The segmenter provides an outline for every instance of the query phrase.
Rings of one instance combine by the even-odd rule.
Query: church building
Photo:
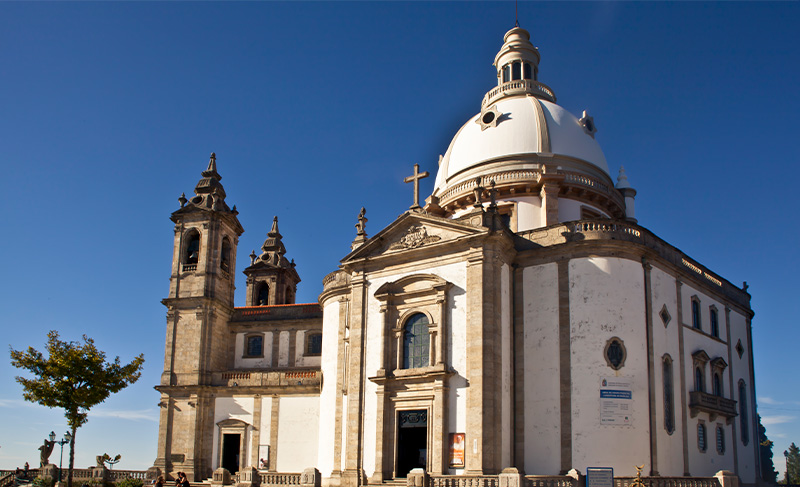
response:
[[[170,476],[182,470],[194,481],[228,475],[242,484],[256,474],[262,483],[293,484],[295,476],[313,467],[322,486],[378,485],[421,474],[431,487],[495,487],[502,472],[517,472],[528,487],[539,477],[584,474],[592,467],[611,467],[615,475],[631,476],[634,465],[644,465],[643,476],[708,478],[727,470],[746,486],[758,483],[758,431],[756,427],[750,295],[637,223],[634,208],[636,194],[621,167],[615,181],[596,138],[595,122],[585,111],[579,118],[559,106],[553,89],[539,81],[540,54],[526,30],[516,27],[508,31],[494,60],[498,85],[483,96],[480,112],[464,123],[441,156],[431,196],[419,198],[419,167],[406,181],[415,184],[414,205],[385,228],[368,237],[364,210],[359,216],[355,240],[323,280],[318,303],[295,304],[296,288],[301,279],[289,258],[275,218],[259,254],[252,253],[246,266],[246,307],[233,306],[238,237],[243,233],[236,208],[229,208],[214,154],[190,198],[183,196],[174,214],[174,248],[167,311],[165,365],[160,384],[160,424],[155,468]]]

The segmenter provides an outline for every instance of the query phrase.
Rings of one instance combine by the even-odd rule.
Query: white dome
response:
[[[435,185],[434,195],[463,178],[457,177],[470,169],[492,161],[520,159],[533,154],[561,155],[586,161],[609,175],[607,162],[598,143],[577,118],[555,103],[529,96],[513,96],[498,100],[495,106],[498,114],[496,125],[484,128],[478,119],[482,114],[472,117],[457,133],[440,163]]]

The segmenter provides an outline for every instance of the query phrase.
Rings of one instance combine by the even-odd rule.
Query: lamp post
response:
[[[52,430],[49,436],[51,442],[58,443],[60,446],[59,476],[58,481],[60,483],[62,479],[62,473],[63,451],[63,446],[71,440],[71,434],[68,430],[62,439],[57,441],[55,439],[56,435]]]

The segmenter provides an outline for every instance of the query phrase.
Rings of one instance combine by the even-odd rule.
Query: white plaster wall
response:
[[[517,202],[517,225],[518,231],[522,231],[529,230],[546,226],[542,214],[542,209],[541,198],[532,196],[530,197],[520,197],[513,200]]]
[[[719,312],[720,338],[726,338],[724,305],[685,280],[681,290],[684,325],[683,329],[684,339],[684,353],[686,381],[684,385],[687,399],[687,409],[689,393],[694,390],[694,366],[692,355],[695,351],[704,350],[711,360],[721,356],[730,365],[727,343],[710,336],[709,305],[716,305]],[[731,440],[732,436],[732,426],[726,425],[724,419],[716,417],[713,422],[709,420],[709,414],[700,412],[694,419],[687,413],[688,422],[687,435],[689,462],[689,474],[696,476],[710,476],[723,469],[734,471],[734,466]],[[691,306],[691,297],[696,295],[700,299],[701,321],[701,330],[692,329]],[[716,450],[715,428],[718,423],[725,427],[726,455],[719,455]],[[700,451],[698,447],[697,426],[701,420],[706,424],[707,447],[705,452]],[[712,393],[712,368],[710,362],[704,366],[705,392]],[[733,397],[727,368],[722,375],[723,396],[727,398]]]
[[[524,449],[525,453],[524,468],[525,472],[540,474],[557,474],[560,469],[560,401],[558,321],[559,304],[558,295],[558,273],[556,264],[545,264],[522,269],[523,274],[524,358]]]
[[[447,344],[450,362],[456,373],[450,380],[449,397],[447,401],[449,424],[454,424],[465,429],[445,432],[445,436],[449,433],[464,432],[466,427],[465,391],[466,385],[466,313],[466,263],[460,262],[441,266],[434,265],[419,268],[413,271],[384,276],[369,280],[366,296],[367,301],[365,383],[363,466],[366,476],[371,476],[375,470],[377,386],[367,378],[375,375],[379,367],[380,333],[383,322],[383,316],[380,312],[380,302],[373,296],[377,289],[386,282],[391,282],[408,275],[417,274],[434,274],[454,284],[448,295],[448,318],[450,325],[450,338]]]
[[[263,357],[257,358],[244,358],[244,343],[246,335],[253,335],[249,333],[237,333],[235,341],[235,368],[268,368],[271,366],[272,352],[272,342],[273,332],[264,332],[262,335],[264,336],[263,343],[264,350]]]
[[[657,455],[657,470],[661,476],[682,476],[684,472],[683,457],[682,411],[684,406],[681,400],[681,378],[679,337],[681,332],[680,320],[678,319],[676,282],[673,276],[654,265],[651,271],[651,286],[653,337],[655,388],[656,441]],[[663,360],[666,353],[672,360],[672,387],[674,431],[670,433],[665,429],[663,371]],[[665,326],[660,314],[665,305],[670,318]]]
[[[594,206],[581,202],[565,198],[559,198],[558,203],[559,222],[563,222],[579,220],[581,219],[581,208],[586,207],[598,212],[603,216],[608,217],[606,212]]]
[[[620,472],[629,472],[634,464],[645,464],[645,471],[649,470],[649,416],[644,281],[642,262],[618,258],[592,258],[572,259],[569,264],[570,284],[570,312],[572,404],[572,466],[585,473],[587,466],[609,466]],[[600,425],[600,408],[599,393],[602,377],[620,377],[630,381],[633,395],[629,425]],[[608,366],[603,353],[607,341],[615,336],[623,341],[627,355],[623,368],[617,372]]]
[[[245,444],[245,451],[240,453],[245,459],[249,459],[253,447],[252,442],[252,434],[254,403],[254,398],[251,396],[234,396],[232,397],[216,397],[215,402],[213,440],[212,466],[213,470],[219,467],[219,446],[220,441],[219,434],[219,429],[216,425],[221,421],[228,419],[235,419],[243,421],[249,425],[246,435]]]
[[[753,396],[753,387],[750,371],[750,358],[751,350],[749,349],[746,316],[731,309],[730,316],[731,338],[731,358],[730,365],[733,375],[733,397],[737,402],[737,413],[739,410],[741,401],[746,401],[747,405],[748,440],[745,444],[742,438],[741,429],[741,419],[738,415],[733,421],[735,433],[731,438],[736,445],[739,475],[744,483],[754,483],[757,477],[756,461],[757,449],[757,431],[754,425],[755,411]],[[740,379],[744,381],[746,388],[746,397],[739,397],[738,384]],[[735,348],[740,339],[744,352],[740,358]]]
[[[501,358],[501,434],[502,441],[501,446],[501,465],[512,465],[512,438],[511,391],[511,362],[513,355],[513,349],[511,343],[511,304],[510,281],[510,267],[504,263],[501,267],[501,284],[500,288],[501,298],[500,322],[501,326],[501,345],[503,352]]]
[[[261,419],[259,427],[260,429],[259,453],[258,458],[269,460],[269,452],[271,433],[271,423],[272,401],[274,399],[270,396],[261,396]]]
[[[278,447],[276,465],[277,471],[297,473],[302,472],[305,468],[317,466],[317,447],[320,405],[318,396],[290,396],[292,397],[280,397],[278,433]]]
[[[311,332],[308,330],[300,330],[296,332],[295,339],[295,352],[294,363],[295,367],[319,367],[321,364],[321,356],[305,356],[306,347],[306,335]]]
[[[322,327],[323,339],[322,344],[321,367],[323,381],[320,396],[318,452],[318,467],[323,477],[329,477],[334,467],[334,454],[336,409],[336,397],[338,366],[338,359],[339,310],[342,304],[334,298],[323,303],[323,322]]]
[[[279,343],[278,358],[278,366],[283,367],[289,366],[289,343],[290,335],[288,331],[281,331],[278,336]]]

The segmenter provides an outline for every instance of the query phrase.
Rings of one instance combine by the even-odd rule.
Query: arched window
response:
[[[703,372],[701,368],[697,367],[695,370],[695,391],[705,392],[704,381],[704,377]]]
[[[322,333],[311,333],[307,335],[306,351],[305,356],[312,356],[321,355],[322,347]]]
[[[230,269],[231,249],[230,239],[228,237],[224,237],[222,243],[220,257],[220,268],[229,273]]]
[[[710,330],[713,337],[719,338],[719,329],[718,316],[718,312],[716,308],[712,307],[710,310]]]
[[[426,315],[422,313],[416,313],[408,318],[404,326],[403,349],[403,368],[407,369],[414,368],[425,367],[429,365],[429,348],[430,344],[429,321]]]
[[[267,283],[260,283],[256,297],[256,305],[260,306],[264,306],[269,304],[269,287]]]
[[[722,383],[719,373],[713,373],[712,388],[713,395],[718,396],[723,396]]]
[[[716,448],[717,452],[721,455],[725,453],[725,445],[724,430],[722,426],[718,425],[716,428]]]
[[[664,355],[662,370],[663,378],[664,412],[664,427],[669,434],[673,433],[675,428],[674,407],[673,382],[673,369],[672,360],[669,355]]]
[[[706,429],[704,423],[698,423],[697,432],[697,440],[698,448],[701,452],[705,452],[707,448],[706,435]]]
[[[200,236],[198,232],[192,229],[186,236],[187,241],[184,254],[183,263],[187,265],[196,265],[199,259],[200,241]]]
[[[746,446],[749,442],[749,425],[748,410],[747,406],[748,402],[746,386],[744,381],[740,380],[738,384],[739,400],[739,413],[740,421],[741,441]]]
[[[698,329],[702,329],[701,321],[700,304],[698,297],[692,296],[691,306],[692,324],[693,328]]]

